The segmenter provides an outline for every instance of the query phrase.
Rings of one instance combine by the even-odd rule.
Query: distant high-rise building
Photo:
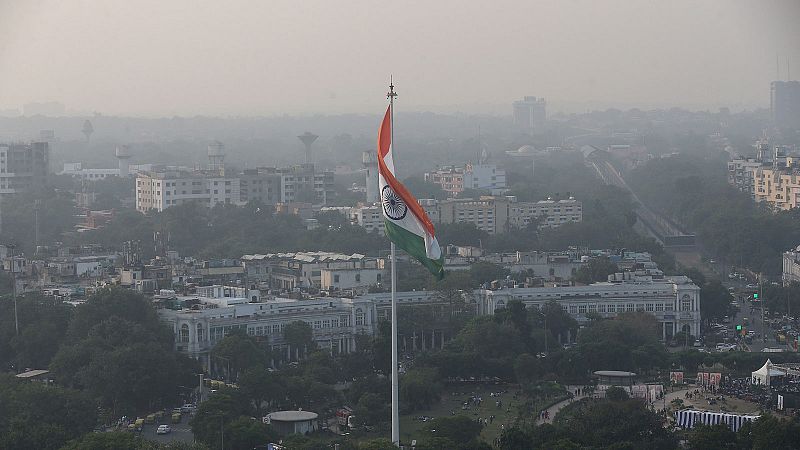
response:
[[[28,144],[0,144],[0,196],[6,196],[28,191],[39,185],[43,184],[49,172],[49,144],[45,142],[35,142]]]
[[[526,96],[520,101],[513,102],[513,117],[515,125],[520,127],[531,133],[541,133],[544,129],[546,121],[546,103],[544,98],[539,98],[532,96]]]
[[[800,81],[773,81],[771,84],[771,116],[775,125],[779,127],[800,128]]]

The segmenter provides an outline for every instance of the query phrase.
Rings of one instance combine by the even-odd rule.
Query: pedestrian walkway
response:
[[[540,425],[546,423],[552,423],[557,413],[562,409],[573,402],[587,397],[589,395],[579,394],[571,398],[562,401],[551,406],[546,409],[547,415],[544,419],[541,415],[541,411],[537,418],[535,424]],[[577,391],[581,390],[584,386],[567,386],[567,389],[574,394]]]

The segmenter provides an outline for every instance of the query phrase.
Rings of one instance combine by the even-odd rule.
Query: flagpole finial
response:
[[[392,102],[397,95],[397,93],[395,93],[394,88],[392,76],[390,76],[390,80],[389,91],[387,94],[387,98]]]

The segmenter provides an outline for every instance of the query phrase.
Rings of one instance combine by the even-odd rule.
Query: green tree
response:
[[[219,448],[222,438],[223,430],[227,429],[231,424],[242,416],[249,417],[248,403],[242,399],[238,392],[226,390],[227,391],[214,393],[210,398],[199,405],[197,412],[190,422],[193,434],[196,440],[212,448]],[[230,438],[230,434],[226,434],[226,440]]]
[[[788,421],[779,419],[769,414],[764,414],[749,426],[750,436],[741,436],[751,443],[754,450],[787,450],[800,448],[800,423],[796,420]],[[748,431],[747,427],[739,432],[742,433]]]
[[[616,386],[612,386],[606,390],[605,397],[610,401],[619,401],[628,400],[629,396],[625,390],[621,388]]]
[[[17,367],[46,368],[62,343],[72,314],[72,307],[51,297],[46,297],[39,294],[28,294],[17,298],[20,332],[19,336],[16,335],[14,318],[13,301],[0,300],[0,367],[4,368],[13,366]]]
[[[469,274],[474,282],[479,285],[496,280],[503,280],[510,274],[509,270],[499,265],[489,262],[479,261],[472,264],[469,270]]]
[[[239,449],[251,449],[256,448],[278,440],[278,435],[267,425],[258,420],[254,420],[249,417],[241,416],[226,424],[225,429],[226,435],[225,444],[226,448]]]
[[[77,307],[68,329],[66,342],[60,347],[50,364],[50,369],[60,381],[66,386],[85,390],[100,400],[101,405],[111,409],[112,413],[134,415],[139,412],[176,402],[180,386],[187,386],[194,382],[193,373],[198,372],[197,362],[175,352],[173,334],[159,319],[154,309],[141,295],[120,289],[103,290],[89,298],[85,304]]]
[[[534,381],[540,374],[543,366],[537,358],[527,353],[524,353],[519,355],[514,362],[514,371],[517,381],[521,384],[528,384]]]
[[[356,420],[359,424],[364,425],[372,426],[387,422],[391,419],[390,402],[387,402],[384,396],[374,393],[368,392],[361,396],[354,410]]]
[[[358,446],[358,450],[395,450],[397,447],[389,439],[383,438],[379,438],[363,442]]]
[[[244,372],[239,379],[238,383],[243,396],[251,401],[257,417],[262,417],[266,411],[265,408],[272,409],[280,404],[281,400],[285,398],[284,391],[283,380],[281,377],[271,373],[262,367],[252,367]]]
[[[89,431],[96,425],[97,415],[96,405],[89,397],[80,392],[55,386],[47,386],[43,384],[21,381],[10,375],[0,374],[0,448],[17,449],[58,449],[68,441],[76,438]]]
[[[736,434],[725,424],[721,424],[711,426],[701,425],[694,427],[689,435],[688,443],[690,449],[697,450],[735,450],[739,448],[736,438]]]
[[[440,399],[442,387],[439,382],[437,370],[432,368],[415,368],[410,370],[401,378],[400,383],[399,393],[401,404],[410,410],[415,410],[428,408]]]
[[[216,356],[222,359],[225,364],[222,366],[231,372],[226,374],[230,379],[236,381],[241,373],[250,369],[258,367],[264,367],[267,361],[267,356],[265,351],[254,339],[241,329],[228,334],[213,347],[212,352],[212,356]]]
[[[575,281],[586,285],[596,282],[604,282],[608,280],[608,275],[619,272],[619,268],[606,257],[597,257],[589,260],[587,264],[579,269],[574,277],[573,277]]]
[[[60,450],[136,450],[140,447],[134,438],[134,434],[127,432],[108,432],[106,433],[92,433],[86,434],[77,439],[71,441]]]
[[[310,348],[314,348],[313,332],[310,326],[306,322],[300,321],[295,321],[287,325],[284,330],[284,338],[288,345],[289,352],[294,352],[294,359],[300,359]]]

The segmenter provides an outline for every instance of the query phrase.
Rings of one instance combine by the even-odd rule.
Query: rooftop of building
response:
[[[356,253],[349,255],[339,253],[318,251],[320,252],[297,252],[279,253],[257,254],[246,254],[241,257],[241,261],[255,261],[273,259],[293,260],[307,263],[320,262],[343,261],[354,261],[363,260],[367,256]]]

